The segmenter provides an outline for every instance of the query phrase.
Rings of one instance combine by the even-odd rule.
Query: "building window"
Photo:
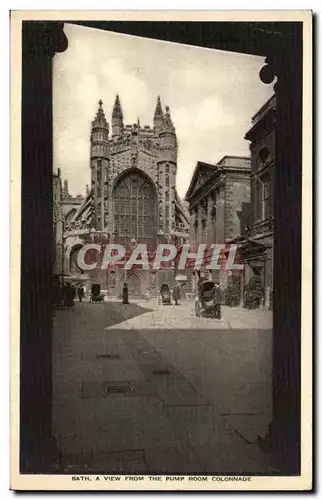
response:
[[[265,220],[269,218],[271,214],[271,202],[270,198],[271,192],[270,185],[271,187],[271,181],[270,176],[268,172],[265,173],[267,174],[265,174],[260,177],[261,187],[261,220]]]
[[[169,219],[169,214],[170,214],[168,202],[165,207],[165,217],[168,222]]]
[[[137,241],[140,240],[148,244],[153,244],[156,236],[157,206],[157,196],[153,184],[140,173],[132,172],[122,178],[115,187],[113,195],[114,211],[114,226],[118,231],[119,242],[123,244],[127,242],[129,238],[134,237]]]
[[[269,149],[265,146],[259,152],[258,159],[259,157],[259,168],[262,168],[270,161],[271,157]]]
[[[169,173],[169,164],[166,164],[165,171],[167,173]]]
[[[168,188],[169,186],[169,175],[167,174],[166,173],[165,184]]]
[[[254,223],[256,220],[256,180],[253,178],[252,178],[250,183],[251,191],[251,216],[250,223]]]
[[[97,182],[100,183],[101,183],[101,173],[102,161],[100,160],[98,160],[97,165]]]
[[[262,182],[262,219],[264,220],[270,217],[270,184],[268,180],[266,180]]]
[[[262,182],[259,180],[257,180],[256,185],[256,220],[261,220],[262,218],[262,199],[263,201],[262,194],[263,196],[262,187]]]

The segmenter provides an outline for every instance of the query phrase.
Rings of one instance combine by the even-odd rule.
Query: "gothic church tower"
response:
[[[101,100],[91,130],[91,173],[93,214],[92,224],[95,229],[108,232],[124,243],[126,239],[133,238],[149,244],[154,247],[159,241],[168,241],[181,224],[180,229],[185,229],[186,220],[176,192],[177,154],[178,145],[175,128],[170,115],[170,109],[166,105],[164,113],[159,95],[153,117],[153,129],[148,124],[142,127],[138,119],[136,123],[124,126],[121,102],[117,94],[113,107],[111,119],[111,136],[109,136],[109,126],[104,113]],[[134,189],[136,175],[138,190]],[[139,200],[145,200],[144,204]]]
[[[99,103],[99,107],[95,118],[92,123],[91,134],[91,163],[90,161],[91,173],[92,201],[92,226],[98,230],[104,230],[106,223],[107,193],[106,184],[109,162],[109,127],[102,106],[102,102],[100,99]]]
[[[155,250],[158,243],[173,242],[180,244],[187,241],[189,230],[187,217],[177,193],[175,185],[176,181],[178,145],[175,128],[170,115],[170,110],[167,105],[163,111],[160,97],[158,97],[153,117],[153,126],[147,125],[142,126],[138,117],[136,123],[125,125],[120,97],[116,95],[111,117],[111,132],[103,108],[103,104],[101,100],[91,127],[90,139],[91,143],[90,159],[91,179],[91,190],[70,224],[70,228],[79,227],[83,230],[94,229],[110,235],[111,242],[117,242],[128,248],[133,242],[146,244],[150,250]],[[146,270],[133,276],[132,289],[141,291],[150,287],[149,280],[153,278]],[[118,276],[117,282],[121,288],[124,277]],[[102,274],[102,286],[107,273]],[[131,280],[128,274],[127,281]]]

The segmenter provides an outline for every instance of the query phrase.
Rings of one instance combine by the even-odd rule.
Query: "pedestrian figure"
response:
[[[213,304],[214,302],[214,317],[217,319],[221,319],[221,307],[222,297],[221,290],[219,284],[215,284],[214,289]]]
[[[67,307],[72,307],[74,304],[74,292],[72,286],[68,283],[66,284],[65,284],[63,292],[64,294],[64,306]]]
[[[175,283],[173,291],[173,298],[175,302],[176,307],[178,304],[179,299],[181,298],[180,287],[178,283]]]
[[[128,295],[128,287],[127,283],[124,283],[123,288],[123,304],[129,304]]]
[[[58,307],[60,307],[60,308],[64,306],[64,289],[62,285],[60,285],[58,290],[57,303]]]
[[[61,287],[59,283],[55,281],[53,285],[53,305],[56,307],[60,307],[61,305],[62,300],[61,297]]]
[[[161,287],[160,288],[160,293],[159,298],[160,302],[164,305],[171,305],[171,292],[168,283],[163,283]]]
[[[79,288],[78,286],[78,294],[79,302],[81,303],[84,297],[84,289],[81,285]]]

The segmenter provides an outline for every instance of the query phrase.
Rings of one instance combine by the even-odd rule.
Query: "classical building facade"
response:
[[[251,188],[251,209],[245,218],[245,230],[241,232],[241,236],[235,239],[239,246],[239,253],[245,266],[241,278],[241,297],[243,302],[245,295],[244,291],[253,276],[259,276],[263,290],[262,305],[266,308],[272,307],[273,285],[273,240],[274,218],[274,185],[275,163],[275,121],[276,99],[274,94],[261,108],[252,119],[252,126],[244,138],[250,141],[251,161],[251,174],[250,178]]]
[[[147,125],[141,126],[140,122],[130,125],[123,125],[123,112],[118,95],[114,104],[110,126],[106,118],[101,101],[91,127],[90,139],[91,145],[90,161],[91,187],[86,197],[66,224],[65,236],[68,249],[68,259],[75,272],[79,271],[75,265],[75,255],[91,234],[102,237],[106,241],[123,244],[126,248],[131,248],[137,243],[145,243],[152,252],[158,243],[171,242],[179,245],[187,241],[189,234],[189,225],[185,209],[176,191],[177,158],[178,144],[175,128],[172,122],[168,105],[163,112],[160,97],[158,97],[153,119],[153,127]],[[125,279],[132,294],[142,294],[147,290],[154,294],[162,281],[171,279],[171,271],[134,270],[126,272],[121,267],[111,272],[98,270],[90,272],[89,281],[98,283],[112,295],[120,295]]]
[[[215,165],[198,161],[190,185],[186,194],[186,200],[189,204],[190,222],[190,244],[194,249],[201,243],[205,243],[208,247],[212,244],[224,244],[231,240],[241,233],[243,221],[242,214],[246,211],[250,201],[250,178],[251,172],[250,157],[225,156]],[[213,277],[219,278],[222,287],[226,287],[227,281],[227,272],[213,272]]]

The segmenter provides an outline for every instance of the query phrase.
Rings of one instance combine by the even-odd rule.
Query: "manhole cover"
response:
[[[126,382],[122,383],[104,383],[103,385],[104,395],[113,394],[125,393],[134,392],[134,390],[131,384]]]
[[[99,359],[118,359],[120,358],[119,354],[96,354],[96,357]]]
[[[171,374],[172,373],[168,370],[164,369],[165,370],[153,370],[152,373],[157,376],[170,376]]]
[[[135,390],[129,382],[83,382],[81,392],[83,398],[94,399],[98,399],[107,397],[108,395],[117,394],[133,393]]]

